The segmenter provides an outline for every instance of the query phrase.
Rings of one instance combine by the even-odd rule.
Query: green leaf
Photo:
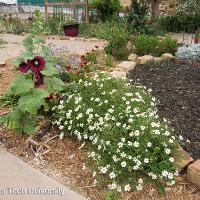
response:
[[[28,92],[33,88],[34,88],[34,83],[32,79],[28,76],[25,74],[21,74],[21,75],[14,79],[11,83],[9,88],[7,92],[8,93],[11,95],[19,95],[24,94]]]
[[[6,115],[2,115],[1,117],[0,115],[0,123],[4,123],[2,124],[6,123],[6,118],[7,116]]]
[[[34,37],[33,40],[33,42],[38,44],[41,43],[45,43],[45,39],[40,37]]]
[[[36,123],[34,119],[35,118],[33,118],[29,116],[30,117],[25,118],[24,121],[23,131],[26,133],[30,134],[34,134],[36,130]]]
[[[7,116],[0,117],[0,121],[2,117],[3,124],[4,122],[5,124],[8,128],[13,129],[18,133],[20,133],[20,134],[24,132],[30,134],[36,133],[35,132],[36,128],[36,125],[35,118],[28,113],[24,113],[17,107],[11,112],[6,115]]]
[[[33,40],[31,36],[29,37],[27,37],[27,38],[23,40],[23,44],[25,47],[29,47],[33,45]]]
[[[45,69],[41,71],[42,74],[48,76],[52,76],[58,74],[58,73],[57,69],[53,66],[48,64],[49,65],[46,65]]]
[[[6,115],[6,123],[5,125],[10,129],[15,129],[18,133],[22,133],[23,123],[22,125],[23,117],[23,113],[17,108],[14,109],[14,110]]]
[[[45,80],[44,80],[47,85],[47,88],[49,93],[53,93],[58,92],[63,90],[65,85],[63,81],[62,80],[55,77],[46,77]]]
[[[44,54],[47,55],[51,55],[52,53],[52,51],[50,47],[43,45],[42,48]]]
[[[45,98],[49,96],[49,93],[43,89],[41,88],[36,88],[32,90],[33,97],[34,96],[40,98]]]
[[[45,104],[45,98],[50,94],[43,89],[37,88],[32,90],[31,94],[27,94],[19,98],[19,104],[18,104],[20,109],[24,112],[28,112],[29,113],[34,114],[36,115],[38,111],[41,107],[41,106]]]
[[[20,56],[21,59],[22,57],[24,61],[30,59],[34,58],[33,57],[33,54],[30,52],[24,52],[26,53],[22,53]]]
[[[23,58],[19,56],[20,57],[15,58],[12,60],[12,64],[17,66],[18,65],[23,61],[25,60]]]

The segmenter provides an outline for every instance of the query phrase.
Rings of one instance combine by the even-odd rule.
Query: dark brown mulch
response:
[[[153,90],[153,94],[160,102],[158,105],[159,116],[166,118],[171,122],[171,126],[174,128],[177,135],[182,135],[184,139],[184,143],[183,148],[187,151],[196,159],[200,159],[200,68],[189,65],[179,64],[171,62],[167,62],[165,63],[149,63],[146,65],[138,65],[127,74],[127,77],[133,80],[132,82],[133,84],[138,83],[152,89]]]

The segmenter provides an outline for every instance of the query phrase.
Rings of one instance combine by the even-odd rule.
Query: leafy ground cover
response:
[[[190,64],[185,65],[183,64],[177,64],[173,62],[160,63],[162,64],[154,63],[150,63],[146,65],[139,65],[129,72],[128,76],[132,81],[133,84],[139,83],[153,90],[153,94],[159,101],[158,108],[158,112],[159,116],[167,118],[171,122],[171,126],[175,129],[176,134],[183,137],[185,142],[183,147],[196,159],[200,159],[200,122],[200,110],[199,106],[200,100],[200,96],[199,92],[200,88],[200,68],[194,67]]]
[[[53,112],[55,109],[55,119],[54,123],[59,127],[61,140],[65,136],[73,136],[79,140],[87,143],[88,156],[94,163],[94,171],[93,175],[94,179],[94,184],[106,185],[111,190],[116,190],[120,192],[126,192],[134,189],[143,190],[143,184],[148,180],[155,180],[161,188],[165,180],[173,184],[175,183],[174,178],[177,174],[174,162],[174,155],[177,148],[177,140],[173,135],[173,131],[167,126],[167,122],[158,118],[156,106],[156,99],[150,95],[150,91],[146,91],[142,86],[132,86],[124,80],[120,78],[115,78],[104,73],[100,73],[92,77],[80,79],[76,82],[69,84],[58,105],[52,108]]]

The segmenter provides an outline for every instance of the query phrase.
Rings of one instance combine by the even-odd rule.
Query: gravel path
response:
[[[5,60],[19,56],[24,50],[23,46],[22,45],[22,40],[26,38],[26,36],[22,36],[11,34],[0,34],[0,38],[4,40],[8,44],[4,44],[2,48],[0,48],[0,64],[5,62]],[[86,51],[91,51],[96,45],[100,47],[98,48],[103,48],[104,42],[100,41],[88,41],[68,40],[60,40],[56,39],[52,40],[53,39],[48,39],[47,42],[48,44],[52,43],[51,44],[55,45],[55,48],[60,48],[64,46],[67,46],[67,49],[71,52],[80,54]]]

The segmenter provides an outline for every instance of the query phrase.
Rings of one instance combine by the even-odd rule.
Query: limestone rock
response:
[[[164,53],[166,54],[162,54],[161,58],[163,59],[161,60],[165,60],[164,61],[173,59],[175,57],[173,55],[169,53]]]
[[[137,57],[139,57],[137,55],[132,53],[132,54],[129,55],[128,60],[135,62]]]
[[[110,74],[117,77],[126,77],[126,72],[120,71],[112,71]]]
[[[126,71],[127,71],[134,68],[136,65],[136,63],[132,61],[124,61],[122,62],[116,66],[123,69]]]
[[[145,64],[146,63],[154,60],[154,57],[150,55],[144,55],[146,56],[137,57],[136,62],[138,64]]]
[[[177,154],[175,156],[175,163],[178,167],[178,171],[179,173],[185,170],[189,164],[193,162],[193,158],[185,151],[181,148],[177,151]]]
[[[187,173],[187,179],[192,183],[198,187],[199,190],[200,188],[200,160],[195,161],[193,164],[192,164],[188,166]]]
[[[152,59],[156,62],[161,62],[162,60],[162,58],[160,57],[155,57]]]

